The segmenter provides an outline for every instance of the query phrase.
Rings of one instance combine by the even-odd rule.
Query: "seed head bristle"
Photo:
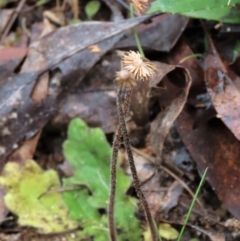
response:
[[[144,11],[147,9],[148,4],[148,0],[131,0],[132,3],[134,8],[135,9],[137,13],[141,14],[145,12]]]
[[[155,73],[156,68],[154,64],[150,62],[147,58],[141,56],[139,52],[129,51],[123,56],[122,61],[122,69],[124,69],[131,73],[136,80],[143,80],[141,81],[149,80]]]
[[[125,69],[121,69],[120,71],[116,72],[116,76],[115,80],[116,84],[125,88],[130,88],[136,85],[136,82],[133,76],[129,71]]]

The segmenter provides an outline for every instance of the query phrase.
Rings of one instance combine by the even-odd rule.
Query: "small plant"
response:
[[[99,10],[101,5],[100,1],[96,0],[91,0],[93,1],[88,2],[85,7],[85,12],[89,20],[91,20],[94,16]]]
[[[52,233],[65,231],[67,229],[72,229],[78,226],[77,222],[68,217],[68,210],[62,199],[61,193],[57,192],[48,195],[44,195],[47,191],[55,190],[60,188],[60,181],[57,172],[53,170],[44,171],[34,160],[28,160],[23,165],[13,162],[9,162],[4,166],[3,174],[0,178],[0,184],[4,186],[6,193],[4,201],[7,208],[18,216],[18,223],[22,226],[30,226],[38,229],[42,233]]]
[[[106,213],[102,213],[98,210],[107,210],[108,201],[110,186],[110,172],[109,165],[111,154],[111,148],[106,139],[104,132],[99,128],[89,128],[81,119],[75,119],[70,122],[68,133],[68,137],[63,146],[65,155],[74,170],[74,175],[69,178],[65,178],[63,182],[66,189],[75,185],[80,185],[84,187],[79,190],[67,191],[63,193],[63,198],[69,210],[70,217],[78,222],[84,230],[76,234],[80,240],[86,239],[93,236],[95,241],[108,241],[109,233]],[[141,229],[138,219],[133,216],[136,209],[136,199],[125,194],[131,183],[130,178],[124,174],[120,167],[115,168],[118,177],[119,185],[116,191],[116,206],[117,208],[116,223],[120,231],[119,240],[139,240],[141,237]]]
[[[154,76],[156,68],[153,63],[152,63],[144,57],[141,56],[139,52],[129,51],[123,57],[121,63],[121,70],[116,73],[116,77],[115,82],[118,86],[117,97],[117,106],[119,118],[119,126],[114,139],[113,146],[111,168],[111,184],[109,204],[109,221],[110,237],[112,241],[116,241],[117,239],[116,230],[114,222],[114,208],[117,176],[116,175],[116,167],[119,144],[121,136],[123,137],[123,141],[128,157],[128,159],[134,182],[134,186],[136,190],[137,194],[144,209],[147,221],[148,221],[153,241],[158,241],[158,237],[150,210],[139,181],[134,161],[128,134],[125,121],[125,116],[127,115],[129,107],[132,89],[136,85],[137,81],[145,81],[149,79]],[[122,108],[122,102],[121,97],[125,93],[124,104]]]

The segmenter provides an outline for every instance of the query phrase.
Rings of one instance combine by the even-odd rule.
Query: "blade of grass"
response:
[[[156,223],[155,219],[153,217],[153,222],[155,229],[156,232],[158,236],[159,241],[162,241],[161,237],[159,233],[159,230]]]
[[[179,65],[180,64],[188,60],[189,59],[197,57],[202,57],[203,55],[204,54],[197,53],[196,54],[192,54],[185,57],[179,61]]]
[[[200,191],[202,185],[205,179],[207,172],[208,168],[206,168],[204,172],[202,177],[195,194],[193,199],[192,201],[186,217],[184,221],[184,222],[183,226],[181,230],[178,238],[177,241],[181,241],[181,239],[185,230],[187,224],[193,208],[196,201],[198,195]]]

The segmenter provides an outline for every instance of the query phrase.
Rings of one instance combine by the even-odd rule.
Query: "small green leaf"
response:
[[[100,1],[96,0],[91,0],[93,1],[88,2],[85,7],[85,11],[87,15],[88,19],[92,19],[95,14],[99,11],[101,3],[100,5]]]
[[[7,192],[4,198],[5,205],[9,210],[18,215],[18,221],[21,226],[30,226],[38,229],[44,233],[51,233],[63,231],[77,227],[77,223],[68,217],[68,210],[64,203],[63,204],[61,193],[55,193],[43,195],[43,194],[52,189],[56,189],[60,188],[60,182],[57,173],[53,170],[43,171],[34,160],[27,160],[22,167],[19,163],[12,162],[8,162],[4,168],[3,174],[0,178],[0,183],[3,185]]]
[[[48,0],[38,0],[36,4],[36,6],[40,6],[45,4],[50,1]]]
[[[167,223],[162,223],[159,225],[159,229],[158,229],[160,237],[161,237],[168,240],[175,240],[178,236],[179,235],[178,231],[169,224]],[[151,237],[150,228],[148,227],[146,231],[144,233],[144,241],[151,241]]]
[[[4,7],[8,2],[7,0],[0,0],[0,8]]]
[[[81,184],[86,185],[86,188],[63,193],[64,200],[70,211],[70,216],[74,219],[78,221],[83,228],[82,232],[77,234],[80,240],[93,236],[95,241],[105,241],[109,239],[109,235],[106,211],[108,204],[110,185],[110,170],[111,148],[107,141],[104,132],[99,128],[89,128],[81,119],[73,119],[69,125],[68,134],[68,139],[63,143],[64,154],[67,159],[73,168],[74,172],[74,176],[64,179],[63,182],[65,187]],[[125,240],[138,241],[141,239],[141,229],[138,221],[134,214],[136,207],[136,200],[130,197],[125,194],[131,183],[131,179],[123,173],[123,172],[118,166],[117,171],[117,184],[116,203],[115,207],[116,211],[116,222],[119,232],[118,239],[121,241]],[[102,214],[98,210],[106,210]]]
[[[237,41],[237,42],[233,50],[233,62],[237,59],[240,54],[240,41]]]
[[[214,20],[229,23],[240,23],[240,17],[239,10],[237,6],[240,2],[240,0],[231,0],[230,2],[227,0],[171,0],[157,0],[152,3],[148,13],[152,13],[158,11],[176,13],[191,17],[208,19],[209,20]]]

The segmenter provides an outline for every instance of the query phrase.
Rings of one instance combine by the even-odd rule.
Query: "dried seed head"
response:
[[[116,76],[115,80],[116,84],[125,88],[130,88],[136,85],[136,82],[133,76],[128,70],[124,69],[121,70],[117,72],[116,71]]]
[[[154,64],[152,63],[147,59],[141,56],[139,52],[129,51],[123,56],[122,61],[122,69],[124,69],[131,73],[136,80],[149,80],[155,73],[156,68]]]
[[[136,11],[137,12],[140,14],[142,14],[146,9],[148,5],[148,0],[131,0],[132,4],[133,4],[134,8]]]

